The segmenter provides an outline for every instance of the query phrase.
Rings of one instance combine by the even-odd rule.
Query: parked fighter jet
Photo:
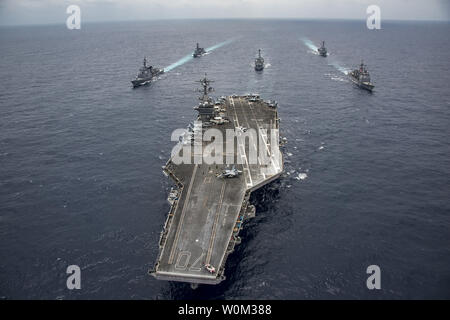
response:
[[[233,166],[232,169],[227,169],[223,170],[223,171],[219,176],[218,174],[218,178],[231,178],[239,176],[239,175],[243,172],[235,168],[235,166]]]
[[[248,128],[240,126],[236,127],[236,129],[237,129],[241,132],[245,132],[249,129]]]

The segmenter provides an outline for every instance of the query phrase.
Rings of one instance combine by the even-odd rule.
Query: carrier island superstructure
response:
[[[195,158],[195,135],[212,128],[217,129],[225,135],[228,128],[238,135],[244,135],[250,131],[256,132],[257,137],[249,135],[243,139],[236,138],[232,151],[227,149],[223,138],[223,164],[210,164],[198,162],[175,164],[173,154],[163,168],[163,172],[172,178],[176,186],[171,191],[168,199],[171,207],[159,239],[159,252],[153,269],[148,272],[157,279],[172,281],[190,282],[194,287],[198,284],[217,284],[225,279],[224,272],[227,257],[241,241],[238,235],[246,219],[255,216],[255,207],[248,202],[251,192],[278,178],[283,170],[283,159],[279,147],[279,121],[276,101],[262,101],[257,94],[240,96],[221,97],[217,102],[208,96],[211,81],[205,77],[200,82],[203,87],[199,105],[193,109],[198,110],[198,118],[194,125],[189,127],[184,137],[180,139],[179,145],[192,145],[194,151],[190,158]],[[250,161],[251,154],[259,147],[263,155],[267,156],[265,160]],[[200,141],[202,148],[207,147],[212,141]],[[228,156],[233,158],[236,164],[231,164],[224,159]]]

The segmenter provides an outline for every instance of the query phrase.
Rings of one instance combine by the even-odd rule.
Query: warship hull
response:
[[[264,64],[264,60],[261,56],[261,49],[259,49],[258,52],[258,56],[255,60],[255,71],[261,71],[263,70],[265,66]]]
[[[325,46],[325,42],[323,40],[322,42],[322,46],[319,48],[317,50],[320,56],[325,57],[327,57],[327,50]]]
[[[362,82],[358,80],[351,76],[350,75],[350,80],[356,85],[361,88],[371,92],[373,91],[374,87],[375,86],[370,83],[368,83]]]
[[[131,81],[131,82],[133,86],[133,88],[135,88],[146,85],[151,83],[152,79],[152,78],[148,79],[136,79]]]
[[[162,280],[188,282],[195,284],[217,284],[225,279],[224,272],[227,257],[241,240],[238,235],[245,220],[255,215],[255,209],[249,202],[250,193],[278,178],[283,170],[283,161],[279,146],[279,121],[277,109],[262,101],[252,102],[242,96],[234,96],[225,98],[222,106],[229,122],[213,126],[225,135],[226,129],[249,128],[255,129],[258,134],[258,140],[248,139],[233,144],[235,158],[240,158],[242,164],[236,164],[236,168],[243,173],[231,178],[219,178],[220,173],[227,166],[223,164],[176,164],[170,159],[163,168],[164,173],[172,178],[177,187],[179,196],[172,204],[160,238],[158,255],[154,268],[148,272],[157,279]],[[258,145],[259,140],[270,161],[249,164],[249,153]],[[212,274],[204,267],[208,265],[214,266],[216,271]],[[268,137],[274,133],[278,136],[275,140]],[[203,148],[208,143],[203,142]]]
[[[164,73],[164,70],[162,69],[157,69],[159,70],[154,70],[154,71],[151,77],[145,78],[137,78],[131,81],[133,88],[137,88],[138,87],[147,85],[151,83],[154,77],[155,77]]]

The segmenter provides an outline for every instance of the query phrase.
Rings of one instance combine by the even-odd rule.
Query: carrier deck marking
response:
[[[194,167],[193,177],[190,182],[186,197],[186,201],[184,203],[183,209],[182,209],[180,221],[175,235],[174,245],[173,245],[168,264],[172,264],[176,245],[178,242],[180,231],[182,228],[186,210],[186,206],[188,203],[191,192],[191,191],[195,176],[198,167],[196,164]]]

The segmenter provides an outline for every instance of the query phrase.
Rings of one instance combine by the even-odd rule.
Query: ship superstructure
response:
[[[359,69],[356,69],[350,72],[349,75],[351,81],[361,88],[365,89],[366,90],[371,91],[374,89],[374,85],[371,81],[370,75],[363,61],[362,60]]]
[[[261,55],[261,49],[259,49],[258,52],[258,56],[255,60],[255,70],[257,71],[261,71],[263,70],[265,66],[264,63],[264,59]]]
[[[323,56],[324,57],[328,56],[327,55],[327,50],[325,46],[325,41],[322,41],[322,43],[321,47],[318,48],[318,51],[319,55]]]
[[[200,47],[199,48],[199,43],[197,43],[196,46],[195,51],[194,49],[193,56],[194,58],[201,57],[202,55],[206,54],[206,50],[204,48]]]
[[[138,75],[137,73],[136,78],[131,81],[133,86],[133,87],[137,87],[148,84],[152,81],[153,78],[163,73],[164,73],[164,69],[162,69],[156,68],[150,65],[149,67],[147,64],[147,60],[144,56],[143,65],[139,70]]]

